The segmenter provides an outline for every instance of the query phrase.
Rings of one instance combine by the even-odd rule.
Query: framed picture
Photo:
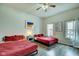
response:
[[[33,28],[32,27],[34,23],[29,21],[26,21],[25,19],[25,29],[29,28]]]
[[[62,22],[59,22],[55,23],[55,32],[61,32],[62,30],[62,26],[63,26]]]

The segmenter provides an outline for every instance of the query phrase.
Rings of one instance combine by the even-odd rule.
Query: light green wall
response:
[[[30,21],[34,23],[34,27],[33,29],[34,35],[36,33],[40,33],[41,32],[40,28],[41,30],[41,24],[40,26],[41,22],[41,19],[35,16],[28,14],[24,12],[17,11],[5,6],[1,5],[0,6],[0,37],[5,36],[3,35],[8,35],[21,34],[25,34],[26,32],[24,27],[25,25],[25,20]]]
[[[79,17],[79,8],[75,8],[77,9],[73,9],[60,13],[55,15],[42,20],[44,21],[43,25],[44,23],[43,28],[44,26],[42,33],[43,31],[46,35],[46,29],[47,31],[46,26],[48,23],[52,23],[59,22],[72,19],[77,18]]]
[[[47,24],[55,23],[58,22],[65,21],[77,18],[79,18],[79,8],[75,8],[77,9],[73,9],[60,13],[55,15],[47,18],[45,19],[43,19],[43,23],[44,21],[43,25],[44,24],[42,28],[43,28],[42,32],[45,34],[47,34],[47,26],[46,28]],[[71,45],[72,44],[69,39],[65,39],[63,35],[65,34],[63,33],[58,33],[54,36],[58,38],[59,38],[59,42],[66,43]]]

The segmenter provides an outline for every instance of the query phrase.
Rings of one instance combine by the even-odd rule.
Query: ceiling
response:
[[[43,18],[55,15],[58,13],[66,11],[71,9],[78,8],[79,6],[79,4],[77,3],[54,3],[56,6],[55,8],[50,8],[52,7],[48,8],[47,12],[46,12],[42,9],[41,9],[37,11],[36,9],[40,6],[42,5],[35,3],[3,3],[5,4],[2,4],[6,6],[14,9],[20,11],[34,15],[39,17]],[[52,4],[53,4],[53,3],[49,3]]]

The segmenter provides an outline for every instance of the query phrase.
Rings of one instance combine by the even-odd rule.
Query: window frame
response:
[[[54,24],[47,24],[47,36],[53,36],[54,33]],[[52,27],[51,29],[48,29],[48,25],[51,25]],[[48,31],[51,31],[48,33]],[[51,33],[50,32],[51,32]],[[50,34],[49,34],[50,33]]]
[[[75,32],[76,28],[75,30],[75,22],[76,24],[75,20],[74,20],[69,20],[65,22],[65,31],[64,29],[65,34],[65,38],[71,39],[73,38],[70,38],[70,37],[74,35],[74,39],[76,34]],[[67,29],[67,22],[72,22],[73,21],[73,29]],[[73,34],[68,33],[70,34],[68,34],[67,31],[73,31]],[[71,36],[69,37],[67,37],[67,35]]]

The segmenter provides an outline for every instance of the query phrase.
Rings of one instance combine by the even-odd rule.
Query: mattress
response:
[[[36,37],[36,40],[43,43],[48,44],[53,44],[58,42],[58,39],[53,37]]]
[[[0,56],[22,56],[27,55],[37,50],[37,45],[34,43],[30,42],[26,40],[22,40],[18,41],[11,41],[3,43],[0,43]]]

